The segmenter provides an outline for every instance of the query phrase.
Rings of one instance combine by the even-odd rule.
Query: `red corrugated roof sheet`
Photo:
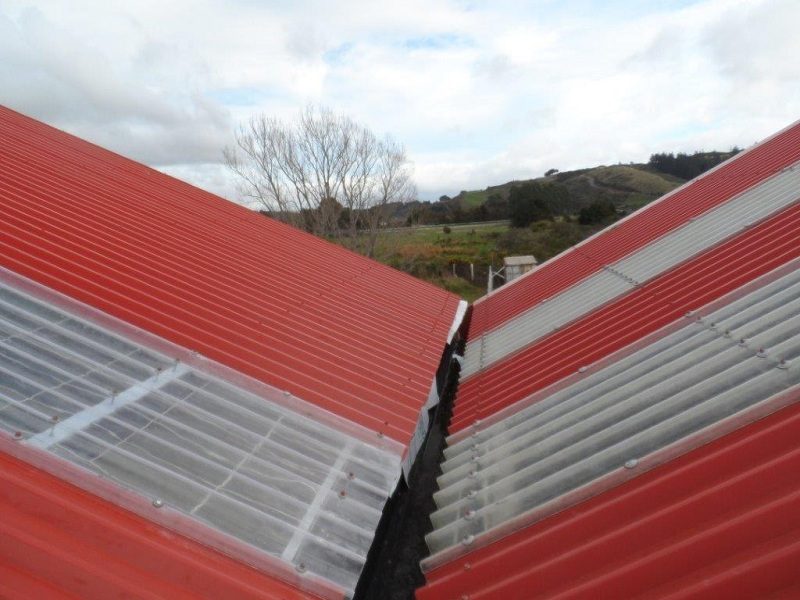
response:
[[[551,599],[690,598],[714,599],[779,597],[795,598],[800,590],[800,476],[800,405],[796,404],[639,476],[616,488],[516,532],[499,541],[468,554],[426,575],[428,584],[416,593],[419,600]]]
[[[147,599],[230,598],[269,600],[310,598],[314,597],[221,554],[96,497],[0,450],[0,598],[107,600],[111,598]]]
[[[420,600],[446,599],[619,598],[671,598],[800,597],[800,580],[797,569],[800,559],[800,480],[796,475],[799,466],[800,396],[794,387],[780,400],[794,404],[604,491],[516,530],[493,523],[496,542],[490,533],[470,552],[470,538],[427,561],[433,570],[426,574],[427,585],[416,592]],[[788,270],[799,255],[800,207],[798,202],[675,267],[466,378],[459,384],[451,427],[460,443],[475,419],[511,415],[520,399],[527,405],[547,395],[551,385],[573,380],[581,367],[613,361],[614,353],[639,343],[688,312],[713,302],[782,266]],[[479,344],[482,335],[640,248],[797,162],[800,157],[800,125],[795,124],[762,144],[546,264],[542,268],[475,303],[467,343]],[[494,499],[501,512],[503,499]]]
[[[470,328],[470,336],[474,338],[506,321],[542,300],[568,288],[586,277],[649,243],[691,219],[724,202],[771,175],[800,160],[800,124],[795,124],[759,145],[734,158],[720,167],[705,174],[636,213],[553,260],[475,303]]]
[[[467,379],[460,384],[450,428],[451,433],[464,429],[477,419],[481,419],[530,395],[664,326],[690,310],[696,309],[799,256],[800,205],[794,205],[722,244],[705,252],[608,304]]]
[[[0,265],[10,269],[183,346],[296,395],[407,445],[427,397],[458,303],[457,297],[423,282],[267,218],[12,111],[0,107]]]

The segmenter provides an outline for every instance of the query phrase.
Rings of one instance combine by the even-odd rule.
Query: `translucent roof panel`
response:
[[[440,490],[433,495],[438,508],[431,516],[435,529],[426,539],[433,553],[471,546],[477,537],[527,519],[529,523],[651,468],[658,461],[718,436],[743,422],[743,414],[764,414],[764,405],[778,401],[800,384],[800,274],[795,263],[714,306],[686,317],[684,327],[676,323],[647,344],[586,371],[565,387],[521,403],[500,418],[475,425],[468,435],[450,436],[439,480]]]
[[[644,283],[732,236],[745,230],[769,216],[797,202],[797,191],[800,184],[800,164],[794,164],[743,193],[674,229],[662,237],[647,244],[623,259],[609,265],[546,301],[541,301],[491,331],[484,332],[466,345],[464,367],[461,373],[462,381],[483,369],[516,353],[521,349],[580,317],[629,292]]]
[[[186,350],[148,343],[151,338],[114,321],[94,319],[91,310],[50,293],[7,272],[0,272],[0,427],[24,446],[46,451],[148,499],[154,506],[172,509],[288,565],[292,572],[326,580],[350,594],[354,590],[386,501],[396,485],[400,471],[400,450],[387,440],[370,440],[374,433],[337,425],[337,419],[287,394],[262,385],[248,386]]]

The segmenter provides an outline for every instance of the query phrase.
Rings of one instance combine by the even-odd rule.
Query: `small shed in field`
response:
[[[533,255],[523,255],[521,256],[510,256],[504,258],[504,270],[506,281],[509,282],[534,269],[538,263]]]

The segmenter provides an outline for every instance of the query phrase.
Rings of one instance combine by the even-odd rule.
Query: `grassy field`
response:
[[[507,222],[497,222],[435,226],[422,226],[391,229],[383,232],[376,248],[375,259],[449,290],[472,302],[486,293],[489,266],[495,270],[501,268],[504,256],[533,254],[540,263],[570,247],[595,231],[596,227],[583,226],[571,220],[542,221],[520,229],[510,228]]]
[[[463,191],[456,196],[466,210],[483,204],[492,193],[506,198],[512,186],[529,181],[554,181],[565,186],[570,194],[569,206],[564,206],[564,213],[576,214],[584,207],[598,200],[612,201],[621,210],[630,212],[639,208],[683,183],[682,179],[657,171],[644,164],[605,166],[562,172],[548,178],[542,177],[529,180],[508,182],[504,184],[488,187],[482,190]]]
[[[490,263],[497,267],[502,261],[502,257],[498,252],[497,241],[510,230],[507,222],[450,225],[447,230],[442,226],[426,226],[392,229],[383,234],[376,247],[375,258],[380,261],[445,288],[471,301],[484,294],[486,289],[486,272]],[[476,268],[475,280],[470,279],[468,266],[471,262]],[[454,263],[460,276],[452,276]]]
[[[480,205],[487,201],[489,190],[476,190],[474,191],[468,191],[461,199],[462,205],[466,208],[472,208]]]
[[[408,227],[400,227],[382,232],[375,250],[377,260],[435,284],[471,301],[485,294],[490,266],[494,271],[501,267],[505,256],[532,254],[541,263],[572,246],[598,230],[599,226],[580,225],[574,216],[584,207],[599,200],[611,201],[622,214],[635,210],[683,183],[679,178],[657,172],[645,165],[613,165],[560,173],[538,181],[556,181],[569,190],[569,204],[555,212],[573,217],[558,217],[553,221],[541,221],[524,228],[514,229],[505,221]],[[464,191],[456,197],[464,208],[479,206],[492,194],[507,196],[511,187],[522,182],[509,182],[499,186],[491,186],[483,190]]]

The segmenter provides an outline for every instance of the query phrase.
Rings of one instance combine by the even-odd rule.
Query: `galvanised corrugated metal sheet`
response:
[[[418,600],[516,600],[584,598],[616,600],[622,598],[672,599],[800,598],[800,476],[800,393],[786,399],[794,404],[653,469],[621,485],[466,554],[425,574],[428,584],[417,592]]]
[[[463,431],[476,420],[486,418],[502,408],[507,407],[630,344],[670,322],[688,310],[697,308],[800,255],[798,236],[800,229],[800,205],[794,204],[785,210],[641,286],[612,302],[506,358],[460,384],[451,424],[451,432]]]
[[[408,445],[429,392],[458,303],[458,298],[425,283],[269,219],[7,109],[0,111],[0,265],[260,380],[280,388],[390,438]]]
[[[633,476],[665,455],[673,456],[683,449],[706,441],[728,423],[736,422],[792,390],[800,389],[800,274],[797,261],[760,279],[747,291],[740,290],[659,332],[648,344],[610,360],[608,365],[592,368],[574,382],[519,408],[504,418],[474,427],[470,435],[449,438],[435,499],[438,509],[430,516],[435,529],[426,538],[436,561],[436,553],[450,552],[522,519],[535,519],[564,508],[570,501],[596,494],[617,484],[628,473]]]
[[[584,315],[697,254],[750,227],[763,219],[797,201],[800,188],[800,164],[796,164],[765,180],[737,197],[710,210],[624,258],[608,266],[577,284],[515,316],[493,330],[484,333],[467,344],[461,378],[463,382],[480,370],[534,342],[549,333]]]
[[[800,160],[800,124],[795,124],[766,141],[736,156],[724,164],[692,181],[597,235],[475,303],[470,330],[470,338],[474,339],[543,300],[549,298],[655,240],[695,217],[741,193]]]

